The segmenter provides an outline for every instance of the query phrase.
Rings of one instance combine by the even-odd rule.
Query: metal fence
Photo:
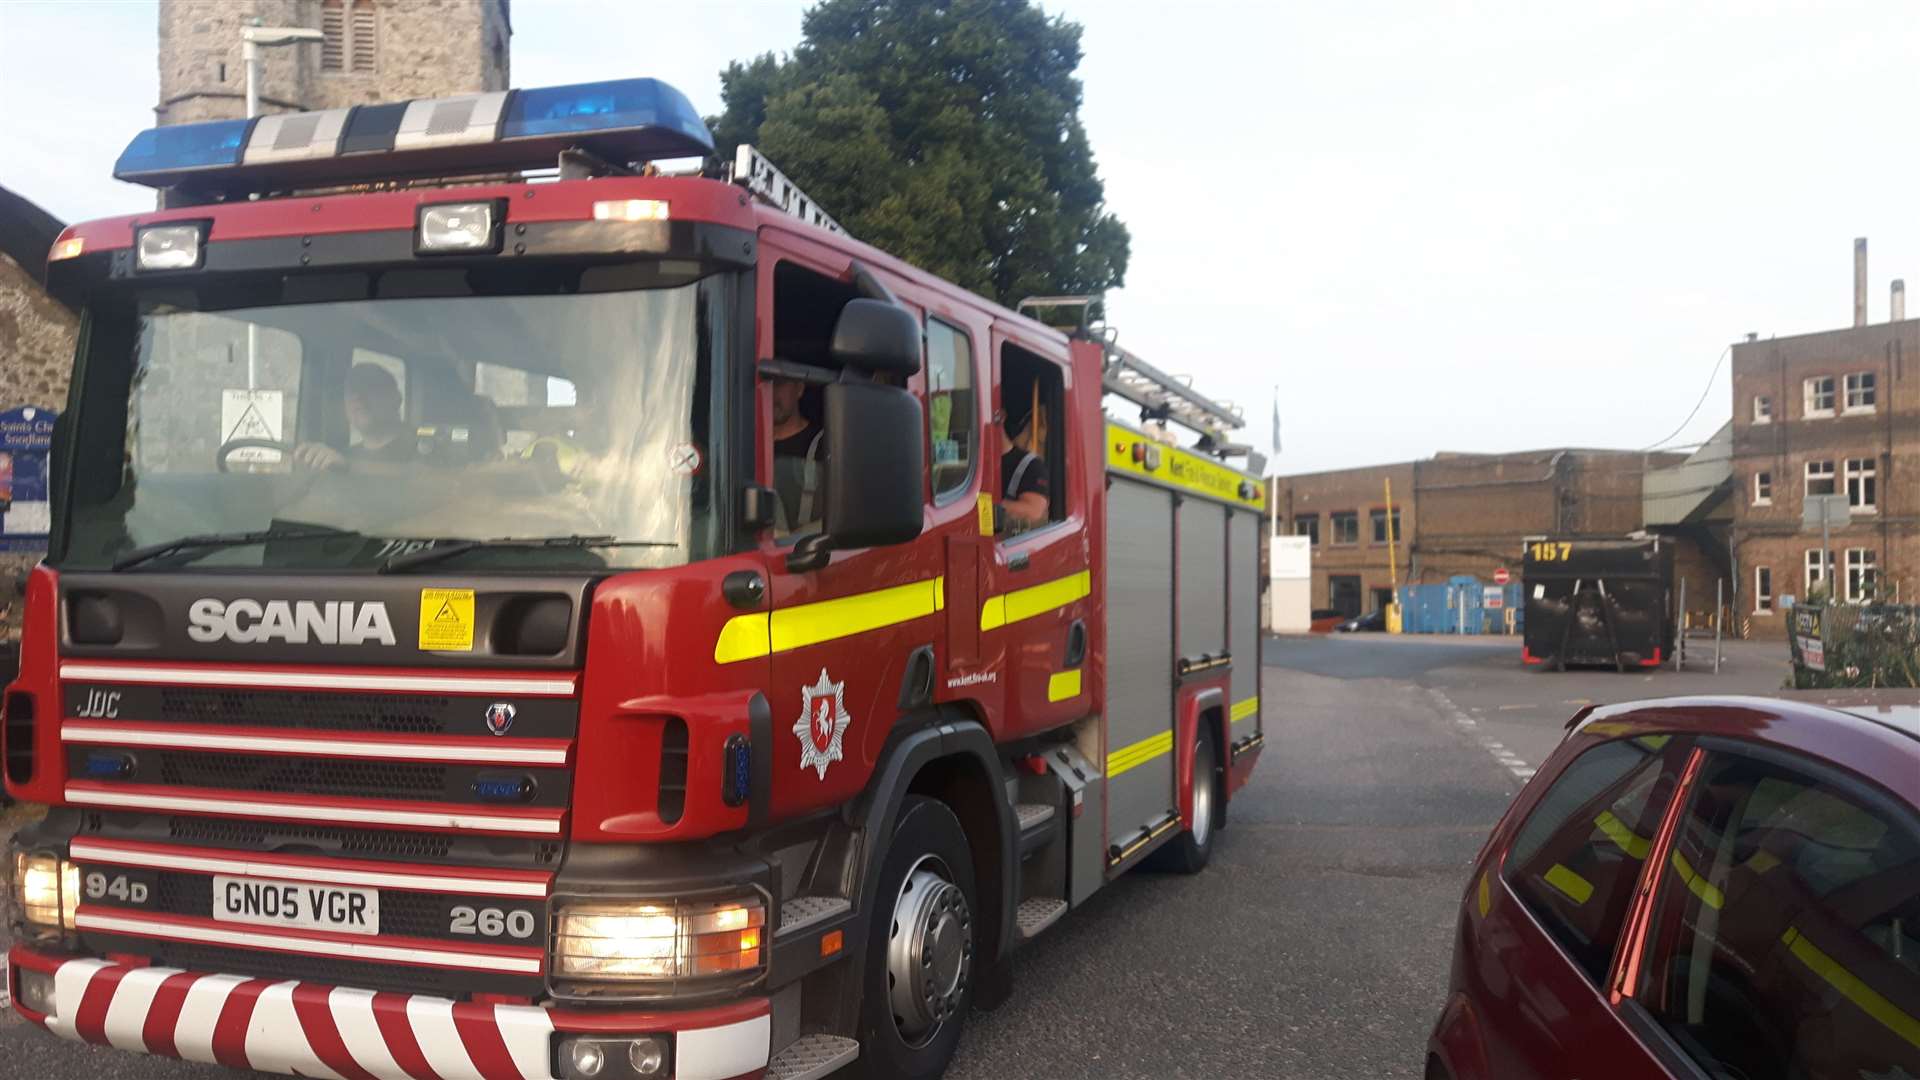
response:
[[[1895,604],[1845,605],[1800,604],[1788,611],[1789,640],[1796,688],[1920,688],[1920,606]]]

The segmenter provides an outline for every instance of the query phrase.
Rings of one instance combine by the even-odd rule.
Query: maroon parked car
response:
[[[1429,1043],[1428,1080],[1628,1080],[1645,1077],[1703,1080],[1920,1080],[1920,703],[1913,699],[1833,708],[1757,698],[1686,698],[1584,710],[1569,723],[1570,734],[1515,801],[1477,859],[1460,909],[1449,996]]]

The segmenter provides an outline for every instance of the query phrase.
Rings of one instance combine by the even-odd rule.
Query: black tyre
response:
[[[1204,730],[1197,733],[1193,764],[1193,826],[1149,856],[1147,863],[1151,869],[1195,875],[1207,866],[1218,829],[1223,795],[1211,737]]]
[[[965,831],[951,810],[938,800],[910,795],[902,805],[884,860],[870,924],[861,1018],[859,1073],[867,1077],[931,1080],[944,1072],[956,1048],[971,1000],[979,949],[974,876]]]

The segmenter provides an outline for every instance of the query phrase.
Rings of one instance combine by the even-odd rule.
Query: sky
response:
[[[1870,318],[1887,319],[1889,279],[1911,274],[1920,291],[1920,138],[1914,137],[1920,21],[1900,2],[1551,4],[1346,1],[1335,4],[1058,0],[1041,5],[1084,26],[1083,112],[1111,208],[1132,230],[1132,264],[1109,309],[1122,345],[1247,412],[1247,441],[1266,449],[1276,395],[1284,429],[1277,469],[1294,473],[1424,457],[1438,450],[1491,452],[1567,445],[1633,448],[1704,441],[1731,413],[1724,349],[1735,340],[1829,330],[1851,322],[1852,238],[1870,238]],[[157,12],[152,0],[0,1],[0,182],[68,220],[142,210],[151,195],[109,178],[113,159],[153,117]],[[720,109],[718,74],[728,61],[793,48],[806,4],[795,0],[514,0],[513,85],[529,87],[649,74],[682,88],[705,114]]]

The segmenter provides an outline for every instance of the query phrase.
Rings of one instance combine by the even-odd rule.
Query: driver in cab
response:
[[[362,363],[351,367],[346,379],[345,410],[355,441],[343,451],[323,443],[311,442],[298,445],[292,453],[296,466],[318,471],[360,463],[405,463],[413,461],[417,452],[416,441],[402,414],[402,397],[399,386],[392,374],[376,364]]]

